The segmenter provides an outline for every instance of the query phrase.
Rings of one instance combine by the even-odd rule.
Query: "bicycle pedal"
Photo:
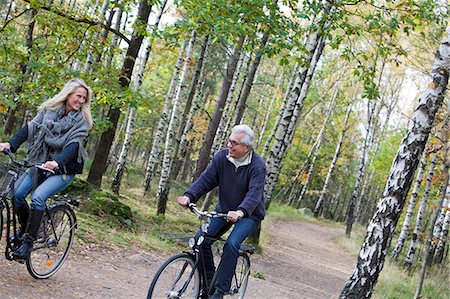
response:
[[[13,261],[17,262],[21,264],[25,264],[26,260],[27,259],[18,259],[14,257],[14,254],[12,260],[15,260]]]

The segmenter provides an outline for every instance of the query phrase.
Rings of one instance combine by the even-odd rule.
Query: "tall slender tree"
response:
[[[448,83],[450,66],[450,27],[447,27],[436,56],[427,88],[420,98],[418,106],[411,117],[405,137],[402,142],[392,164],[388,180],[382,196],[378,203],[376,212],[368,226],[368,230],[363,244],[359,254],[357,263],[350,277],[340,295],[342,299],[353,299],[370,298],[383,266],[392,235],[400,215],[415,172],[431,131],[436,114],[442,104]]]

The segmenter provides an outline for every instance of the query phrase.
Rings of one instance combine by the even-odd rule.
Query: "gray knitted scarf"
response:
[[[28,123],[28,141],[29,151],[27,159],[29,163],[37,164],[46,162],[53,155],[59,153],[70,143],[77,142],[79,146],[77,161],[81,163],[87,159],[87,153],[82,144],[82,142],[88,134],[88,123],[83,117],[81,111],[73,111],[64,116],[65,110],[64,106],[57,109],[44,109],[38,113],[32,121]]]

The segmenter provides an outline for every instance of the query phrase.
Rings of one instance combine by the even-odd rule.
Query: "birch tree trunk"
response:
[[[437,155],[434,155],[430,162],[429,170],[426,181],[426,185],[424,190],[424,194],[421,201],[417,215],[415,228],[412,235],[412,238],[409,250],[407,254],[406,259],[404,266],[407,270],[410,268],[413,262],[415,254],[421,233],[422,233],[423,221],[425,214],[426,207],[428,200],[435,168]]]
[[[264,146],[261,156],[263,158],[265,157],[268,151],[273,139],[275,136],[277,132],[286,106],[289,99],[289,96],[293,86],[296,78],[298,75],[299,68],[300,66],[298,62],[295,65],[289,82],[283,99],[282,105],[278,114],[273,128],[272,129],[271,133],[267,139]]]
[[[196,168],[193,179],[195,180],[206,168],[209,163],[211,150],[214,138],[222,116],[225,103],[229,93],[229,91],[239,58],[244,39],[240,37],[234,50],[233,53],[229,59],[227,66],[226,74],[224,78],[218,100],[211,120],[209,123],[205,138],[201,150],[200,150]]]
[[[136,109],[135,107],[129,107],[129,113],[125,138],[122,146],[117,165],[111,188],[113,192],[118,193],[119,191],[122,178],[124,171],[132,136],[135,117]],[[133,78],[132,88],[136,92],[141,88],[146,65],[148,61],[150,55],[152,44],[152,40],[150,40],[145,50],[144,57],[140,61],[136,75]],[[165,1],[162,6],[155,22],[154,27],[153,34],[156,34],[165,5],[167,1]]]
[[[157,196],[158,205],[157,214],[164,214],[166,209],[168,196],[170,189],[170,175],[172,163],[174,156],[174,145],[177,140],[177,128],[180,122],[179,115],[179,111],[181,108],[181,95],[185,85],[185,81],[193,53],[194,44],[196,39],[196,34],[194,30],[189,41],[187,52],[176,93],[171,114],[170,122],[169,123],[165,140],[165,145],[160,178],[158,186]]]
[[[235,117],[234,125],[240,124],[243,116],[246,105],[247,100],[250,94],[252,88],[256,73],[260,64],[269,36],[269,33],[264,33],[260,44],[260,48],[257,52],[248,76],[242,96],[239,99],[239,103]]]
[[[111,125],[102,135],[94,157],[93,162],[88,175],[88,181],[95,186],[100,187],[103,174],[106,169],[107,160],[110,148],[113,141],[118,121],[121,113],[118,107],[111,106],[108,115],[108,120],[110,121]],[[135,28],[131,38],[119,77],[119,83],[122,88],[127,88],[130,84],[132,74],[136,59],[138,55],[145,34]],[[138,24],[147,24],[152,5],[148,0],[142,0],[139,5],[137,17],[135,23]]]
[[[310,80],[314,73],[315,67],[322,53],[325,44],[318,32],[314,32],[312,35],[307,47],[308,51],[304,58],[305,64],[300,69],[293,87],[290,93],[286,107],[280,121],[279,128],[272,146],[269,152],[266,161],[267,172],[266,177],[266,183],[264,189],[264,193],[266,209],[269,208],[272,197],[273,190],[278,179],[281,163],[292,140],[298,121],[298,117],[303,107],[303,102],[306,96]],[[330,3],[326,2],[328,5],[326,11],[329,11]]]
[[[203,84],[203,72],[206,61],[206,57],[209,47],[210,36],[209,34],[204,37],[194,75],[192,80],[189,94],[187,98],[185,108],[181,119],[180,128],[177,137],[180,141],[176,143],[176,148],[174,152],[174,156],[176,159],[171,172],[171,176],[174,180],[180,171],[184,157],[185,159],[187,148],[186,149],[187,135],[192,128],[192,121],[194,114],[199,109],[199,102],[197,96],[201,91]]]
[[[117,193],[119,192],[122,176],[125,170],[125,164],[128,152],[130,147],[130,143],[132,135],[133,125],[135,116],[136,108],[130,107],[128,118],[127,127],[123,144],[117,165],[112,183],[111,188],[113,192]]]
[[[426,271],[427,266],[429,259],[430,254],[432,254],[431,246],[432,248],[433,231],[436,221],[440,213],[440,209],[444,200],[445,196],[441,196],[438,203],[437,202],[437,207],[432,218],[426,238],[425,242],[425,246],[423,254],[421,269],[419,273],[419,280],[414,298],[417,299],[421,298],[420,296]],[[446,185],[448,185],[448,175],[446,175]],[[447,170],[448,172],[448,167]]]
[[[261,144],[270,116],[272,109],[272,108],[277,97],[278,92],[280,89],[283,79],[283,73],[281,73],[278,77],[277,81],[277,85],[274,91],[268,106],[261,126],[259,130],[259,134],[258,139],[256,146],[257,148]]]
[[[357,263],[353,272],[339,296],[343,299],[353,299],[370,298],[379,275],[383,267],[388,248],[396,225],[402,210],[418,164],[428,139],[437,112],[441,106],[444,98],[448,82],[450,63],[450,27],[447,27],[445,36],[442,41],[435,59],[431,72],[431,77],[426,90],[420,99],[419,104],[410,119],[406,135],[401,144],[391,167],[389,178],[382,196],[377,206],[377,210],[368,226],[366,237],[359,254]]]
[[[445,211],[446,210],[442,228],[436,249],[433,259],[434,263],[441,263],[443,259],[445,248],[446,243],[448,239],[449,230],[450,222],[450,185],[447,185],[446,193],[445,198],[447,202],[447,205],[443,207],[445,208],[446,207]],[[448,172],[448,168],[447,171],[447,176],[449,175]]]
[[[235,110],[239,100],[240,94],[235,100],[233,104],[235,90],[241,72],[241,68],[246,55],[244,50],[240,55],[232,81],[224,108],[225,115],[221,119],[219,125],[217,129],[217,134],[215,135],[211,152],[211,157],[220,149],[228,133],[228,128]],[[244,74],[244,78],[242,80],[242,84],[244,84],[250,61],[250,57]]]
[[[315,162],[317,158],[322,141],[325,131],[327,125],[332,112],[334,108],[334,104],[339,89],[337,85],[335,91],[330,100],[325,116],[323,123],[316,140],[314,152],[310,166],[307,174],[306,181],[302,188],[301,192],[297,200],[297,207],[300,207],[303,198],[305,194],[309,184],[314,167]]]
[[[147,193],[150,189],[151,185],[151,181],[155,173],[162,154],[162,148],[169,120],[169,112],[172,106],[172,102],[179,77],[181,66],[183,62],[183,55],[187,44],[185,39],[181,47],[173,73],[167,94],[158,124],[157,130],[154,137],[152,144],[151,150],[148,159],[144,180],[144,193]]]
[[[410,198],[402,228],[398,239],[391,256],[392,259],[396,260],[401,252],[402,249],[407,236],[408,231],[410,226],[413,214],[416,204],[418,196],[419,189],[422,182],[425,169],[427,163],[426,162],[427,155],[425,150],[422,156],[421,162],[420,163],[412,193]]]
[[[449,171],[450,165],[449,161],[450,141],[449,136],[450,138],[450,105],[448,105],[448,111],[444,119],[441,130],[440,129],[441,135],[440,140],[442,140],[444,149],[443,154],[442,160],[438,162],[440,162],[444,165],[444,169],[445,179],[441,189],[439,201],[442,205],[437,205],[436,209],[440,211],[437,216],[432,233],[432,241],[430,245],[427,264],[431,266],[433,263],[436,247],[442,231],[448,202],[446,195],[447,186],[449,185]]]
[[[340,155],[341,151],[341,147],[348,127],[347,128],[349,117],[351,112],[352,106],[353,105],[349,104],[346,114],[343,126],[343,128],[338,141],[333,158],[331,163],[322,189],[321,194],[316,204],[314,211],[314,215],[317,219],[322,208],[325,197],[326,196],[329,183],[338,159]]]

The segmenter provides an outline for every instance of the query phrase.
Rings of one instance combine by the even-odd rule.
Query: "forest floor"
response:
[[[264,279],[251,277],[246,298],[253,299],[269,298],[280,299],[316,299],[337,298],[350,275],[356,262],[356,257],[350,255],[335,242],[335,237],[344,233],[343,229],[330,225],[296,221],[272,222],[267,228],[267,234],[269,239],[263,247],[263,253],[252,255],[252,272],[260,274]],[[167,255],[156,252],[128,252],[114,248],[95,245],[77,245],[73,249],[63,268],[48,280],[35,280],[28,273],[24,265],[0,257],[0,298],[65,298],[120,298],[145,298],[152,277]],[[1,248],[4,249],[4,242],[0,242]]]

